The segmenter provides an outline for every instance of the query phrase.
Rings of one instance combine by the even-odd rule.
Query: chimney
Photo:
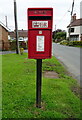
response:
[[[76,13],[72,16],[71,21],[72,22],[74,22],[76,19]]]

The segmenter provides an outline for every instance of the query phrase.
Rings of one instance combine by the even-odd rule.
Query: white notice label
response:
[[[37,47],[36,45],[37,49],[36,47],[37,50],[35,51],[44,51],[44,36],[37,36]]]
[[[48,21],[32,21],[32,28],[48,28]]]

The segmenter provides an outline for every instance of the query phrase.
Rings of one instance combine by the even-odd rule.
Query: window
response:
[[[70,32],[74,32],[74,28],[69,28],[68,31],[68,33],[70,29]]]
[[[71,28],[71,32],[74,32],[74,28]]]
[[[71,40],[72,41],[78,41],[79,39],[79,35],[72,35],[70,36]]]

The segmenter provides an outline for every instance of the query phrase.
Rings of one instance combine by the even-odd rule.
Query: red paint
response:
[[[53,8],[28,8],[28,58],[33,59],[42,59],[51,58],[52,44],[52,29],[53,13]]]

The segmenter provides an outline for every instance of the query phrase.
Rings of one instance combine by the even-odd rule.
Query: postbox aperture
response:
[[[44,59],[51,58],[52,44],[52,25],[53,13],[53,9],[51,8],[28,8],[28,58],[33,59]]]

